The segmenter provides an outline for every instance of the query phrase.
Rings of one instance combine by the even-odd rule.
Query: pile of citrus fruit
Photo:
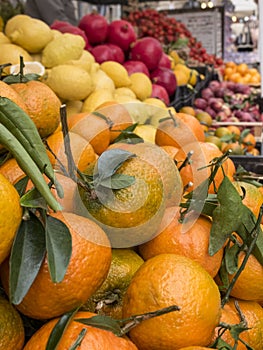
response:
[[[242,177],[229,157],[213,143],[205,141],[205,130],[199,119],[186,110],[177,113],[170,107],[144,103],[145,91],[138,90],[137,95],[143,98],[121,102],[109,97],[85,109],[70,109],[67,98],[53,86],[71,92],[70,86],[47,84],[46,79],[21,73],[6,76],[0,83],[0,142],[1,146],[0,183],[1,190],[0,207],[0,281],[1,285],[0,308],[0,349],[33,350],[76,349],[161,350],[246,349],[263,350],[263,247],[262,216],[263,192],[261,183],[254,179],[250,181],[247,173]],[[72,85],[72,93],[88,92],[80,86],[75,92]],[[60,61],[58,56],[51,55],[49,59]],[[104,64],[105,71],[112,73],[111,68]],[[88,104],[82,96],[81,106]],[[52,69],[62,68],[59,62]],[[117,83],[119,76],[114,76],[113,82]]]
[[[245,63],[243,63],[237,64],[231,61],[230,62],[226,62],[225,67],[223,72],[223,76],[224,80],[236,82],[234,83],[241,83],[253,85],[259,85],[261,80],[260,78],[260,74],[257,68],[250,67]]]

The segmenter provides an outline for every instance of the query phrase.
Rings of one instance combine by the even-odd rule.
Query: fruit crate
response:
[[[263,155],[256,156],[238,155],[229,156],[231,160],[232,159],[236,167],[236,169],[239,165],[243,167],[245,170],[254,174],[254,178],[260,180],[261,183],[263,180]],[[260,147],[261,149],[261,144]]]
[[[250,129],[253,133],[255,137],[257,142],[260,143],[262,142],[263,130],[263,123],[261,122],[224,122],[214,121],[212,125],[214,127],[228,126],[231,125],[236,126],[242,129],[246,128]]]
[[[201,90],[205,88],[209,83],[211,80],[215,79],[215,74],[214,70],[212,66],[208,66],[192,67],[192,66],[188,68],[191,68],[197,70],[200,74],[204,76],[204,80],[199,78],[195,87],[189,86],[191,85],[186,85],[178,86],[176,89],[174,97],[171,100],[170,106],[174,107],[177,110],[185,106],[192,106],[194,102],[195,98],[199,96]]]

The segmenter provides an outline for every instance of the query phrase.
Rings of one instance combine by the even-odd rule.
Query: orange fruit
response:
[[[263,194],[259,189],[259,187],[257,187],[250,183],[243,181],[234,181],[233,184],[243,199],[242,200],[243,204],[247,206],[253,213],[256,217],[258,217],[260,210],[260,208],[263,203]]]
[[[81,136],[73,132],[69,132],[68,135],[69,137],[71,150],[74,161],[76,165],[80,171],[84,171],[89,164],[96,160],[97,157],[91,144]],[[59,161],[67,168],[68,163],[67,161],[67,157],[65,153],[64,144],[64,139],[62,131],[59,131],[47,137],[46,142],[48,146],[56,156],[57,160],[54,156],[49,150],[47,150],[48,156],[52,165],[57,168],[61,168],[60,167]]]
[[[213,120],[210,114],[204,111],[201,111],[196,114],[196,117],[201,124],[208,127],[212,125]]]
[[[112,332],[90,326],[87,326],[81,323],[77,322],[77,319],[84,318],[90,318],[97,314],[83,311],[77,313],[69,324],[62,337],[56,349],[61,350],[70,349],[76,342],[82,329],[86,330],[85,334],[77,348],[80,350],[99,350],[104,349],[133,350],[137,350],[137,348],[129,339],[116,336]],[[42,326],[30,339],[25,346],[23,350],[45,350],[50,335],[52,331],[59,319],[53,319]]]
[[[165,145],[166,146],[160,146],[164,151],[168,153],[168,154],[174,161],[177,152],[179,149],[177,147]]]
[[[236,66],[236,71],[242,75],[244,75],[248,70],[248,65],[245,63],[241,63]]]
[[[21,97],[12,87],[12,85],[10,85],[1,80],[0,81],[0,96],[2,97],[6,97],[13,101],[15,103],[22,109],[27,113],[28,113],[28,110],[26,104]]]
[[[0,350],[22,350],[24,345],[25,335],[23,323],[21,317],[17,311],[9,302],[4,296],[0,295]]]
[[[228,304],[230,303],[226,303],[222,309],[222,312],[220,320],[221,324],[223,322],[231,326],[239,324],[241,320],[239,316],[233,308]],[[220,327],[216,327],[215,331],[214,340],[220,335],[222,340],[223,340],[228,344],[232,346],[234,346],[234,340],[230,332],[230,330],[226,330],[221,336],[221,334]],[[236,350],[247,350],[246,346],[240,341],[239,340]],[[248,336],[247,331],[245,331],[241,333],[241,339],[247,342],[248,342]]]
[[[220,322],[224,322],[230,325],[234,325],[238,324],[242,321],[241,316],[235,306],[235,301],[237,301],[239,307],[243,317],[247,323],[248,330],[246,330],[240,334],[240,339],[244,341],[255,350],[259,350],[262,349],[263,341],[263,319],[262,317],[263,313],[263,309],[257,302],[251,301],[236,300],[232,298],[227,302],[222,310],[222,314]],[[226,343],[232,346],[234,345],[234,341],[228,329],[223,335],[222,338]],[[246,350],[247,348],[240,340],[238,343],[237,350]],[[217,337],[219,328],[217,328],[215,335]]]
[[[105,116],[109,119],[110,125],[110,143],[112,143],[120,134],[120,130],[124,130],[125,129],[133,124],[133,120],[128,111],[123,104],[120,104],[114,101],[107,101],[100,105],[95,109],[95,112],[98,112]]]
[[[165,198],[167,206],[171,206],[178,205],[180,202],[183,190],[182,185],[182,181],[178,170],[173,160],[169,156],[162,148],[147,142],[145,143],[132,144],[118,143],[110,146],[110,148],[119,148],[130,151],[140,157],[140,158],[154,166],[161,176],[162,180]]]
[[[207,350],[211,349],[211,348],[199,346],[188,346],[190,347],[185,347],[178,349],[181,350]]]
[[[239,276],[231,292],[231,296],[237,298],[244,300],[253,301],[263,303],[263,267],[258,261],[252,253],[249,257],[244,269]],[[238,266],[239,268],[245,256],[245,252],[241,251],[238,257]],[[234,274],[229,276],[230,282],[233,278]]]
[[[17,83],[10,85],[20,96],[25,103],[28,111],[29,115],[35,124],[38,130],[41,137],[46,137],[50,135],[55,131],[59,124],[60,120],[60,110],[61,102],[57,96],[52,89],[45,84],[39,81],[33,81],[33,80],[26,83]]]
[[[182,113],[177,113],[174,117],[175,120],[171,119],[166,120],[160,123],[156,131],[155,141],[157,145],[161,146],[165,145],[169,145],[174,146],[180,148],[187,144],[199,141],[204,141],[205,137],[203,129],[201,125],[197,119],[193,116],[188,114]]]
[[[132,249],[123,248],[121,249],[112,249],[112,259],[110,268],[107,276],[100,288],[93,294],[81,308],[83,310],[98,313],[96,314],[108,315],[115,319],[122,319],[122,308],[123,298],[130,283],[135,273],[144,262],[144,260]]]
[[[257,302],[249,301],[237,300],[241,312],[247,323],[248,330],[240,334],[240,338],[244,340],[247,338],[247,342],[252,349],[257,350],[261,350],[263,346],[263,309]],[[239,318],[240,316],[235,306],[235,302],[233,298],[231,298],[228,303],[228,304],[236,314]]]
[[[210,233],[212,223],[210,218],[202,215],[201,214],[198,218],[188,219],[186,215],[185,221],[181,222],[179,208],[175,207],[171,207],[166,209],[158,232],[153,239],[139,246],[139,251],[144,260],[147,260],[152,257],[164,253],[172,253],[185,256],[196,261],[213,277],[215,277],[221,265],[223,254],[223,249],[219,250],[215,255],[210,256],[208,252]]]
[[[74,114],[69,118],[68,123],[68,127],[70,131],[79,135],[89,142],[93,148],[96,153],[99,154],[106,150],[109,145],[110,141],[110,134],[109,123],[102,117],[98,116],[93,113],[87,113],[83,112],[83,113]]]
[[[241,133],[241,131],[239,127],[234,125],[230,125],[226,127],[231,131],[231,133],[235,135],[235,139],[238,140]]]
[[[107,238],[103,230],[93,222],[86,218],[70,213],[65,213],[58,212],[50,215],[64,222],[69,228],[72,238],[72,255],[63,281],[59,283],[53,283],[50,277],[47,260],[45,259],[35,279],[28,292],[20,304],[16,306],[19,311],[29,317],[39,319],[48,319],[59,316],[69,311],[85,302],[100,286],[106,277],[111,263],[111,249]],[[6,292],[8,293],[9,286],[8,277],[9,271],[8,260],[5,260],[1,268],[1,279]]]
[[[241,142],[242,142],[242,146],[248,151],[251,151],[254,147],[255,149],[256,144],[256,140],[254,135],[251,133],[248,134],[248,135],[243,138]]]
[[[82,215],[86,215],[99,224],[107,233],[111,241],[112,247],[117,248],[125,248],[134,246],[146,241],[155,234],[162,217],[165,207],[165,203],[164,188],[161,176],[157,168],[149,162],[138,156],[127,159],[117,170],[115,174],[122,174],[134,177],[134,182],[129,186],[114,190],[104,187],[102,191],[95,189],[95,195],[91,194],[80,186],[78,187],[79,193],[76,193],[76,211]],[[93,176],[96,165],[94,162],[85,172],[86,175]],[[107,157],[106,151],[103,157]]]
[[[14,184],[26,176],[26,175],[20,167],[17,162],[15,158],[10,158],[2,164],[1,163],[0,169],[0,173],[8,179],[8,181],[12,184]]]
[[[61,186],[63,190],[63,196],[61,199],[58,195],[56,189],[54,185],[51,187],[51,191],[56,199],[61,205],[63,211],[69,212],[73,212],[74,210],[74,196],[76,189],[77,185],[75,181],[68,176],[62,174],[58,172],[57,171],[55,175],[57,180]],[[26,191],[31,190],[34,186],[31,180],[29,179],[26,189]],[[44,178],[48,184],[50,182],[49,178],[44,175]]]
[[[196,262],[186,257],[174,254],[160,254],[148,260],[138,269],[133,278],[124,297],[123,308],[123,317],[151,312],[173,305],[179,306],[181,310],[145,320],[135,327],[129,333],[130,338],[140,350],[166,350],[179,349],[184,346],[196,345],[203,346],[208,346],[212,340],[214,329],[218,324],[220,316],[220,293],[212,277]]]
[[[208,142],[196,142],[191,144],[186,145],[177,152],[176,155],[177,166],[179,167],[184,161],[188,153],[192,151],[193,153],[190,159],[191,163],[186,165],[180,170],[180,174],[185,187],[190,181],[194,185],[189,187],[189,190],[195,188],[199,185],[206,179],[210,176],[211,171],[211,167],[206,167],[214,158],[221,157],[223,154],[216,145]],[[214,179],[215,187],[213,183],[209,186],[209,193],[214,193],[215,189],[219,189],[218,188],[224,177],[224,174],[228,176],[231,180],[235,171],[235,167],[233,161],[229,158],[223,163],[223,167],[224,173],[220,167],[217,172]]]
[[[180,108],[179,112],[182,113],[189,114],[193,116],[195,116],[196,113],[193,107],[191,106],[184,106]]]
[[[0,202],[0,239],[0,265],[10,252],[12,244],[18,228],[21,222],[22,218],[22,209],[20,205],[20,198],[18,193],[13,185],[0,173],[0,191],[1,195]]]
[[[245,154],[244,149],[239,142],[235,141],[236,142],[225,143],[227,144],[223,145],[222,150],[224,153],[230,150],[231,150],[233,155],[243,155]]]

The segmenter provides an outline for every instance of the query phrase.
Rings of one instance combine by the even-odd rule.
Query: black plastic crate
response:
[[[236,167],[236,169],[239,165],[243,167],[246,171],[254,173],[259,175],[263,175],[263,156],[261,155],[257,156],[237,155],[233,155],[229,158],[232,159]]]

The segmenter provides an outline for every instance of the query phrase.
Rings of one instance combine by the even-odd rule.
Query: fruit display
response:
[[[224,66],[223,73],[223,79],[227,81],[231,81],[233,82],[247,84],[254,85],[258,86],[260,83],[261,77],[260,79],[260,74],[257,68],[250,67],[245,63],[235,64],[237,63],[231,62],[226,62]]]
[[[169,56],[164,51],[160,41],[151,36],[137,37],[132,25],[123,19],[109,24],[100,14],[88,14],[80,22],[77,28],[64,22],[56,22],[49,28],[25,15],[14,16],[7,22],[3,36],[6,40],[0,48],[6,54],[1,57],[0,102],[0,272],[0,350],[108,349],[129,350],[263,349],[263,237],[262,224],[263,186],[256,174],[237,167],[229,155],[229,145],[236,142],[251,154],[256,147],[253,133],[227,126],[227,131],[213,125],[221,108],[235,119],[241,111],[261,122],[259,110],[255,108],[256,95],[254,88],[229,81],[211,81],[195,100],[193,106],[174,107],[170,102],[180,84],[178,72],[183,72],[190,88],[197,87],[202,76],[173,53]],[[37,40],[37,29],[46,36]]]
[[[139,38],[147,36],[151,36],[159,40],[164,46],[167,52],[174,48],[179,46],[184,55],[191,64],[211,64],[219,68],[223,63],[222,59],[214,56],[207,53],[201,42],[194,37],[194,33],[190,32],[183,23],[178,21],[174,17],[169,17],[165,11],[160,12],[151,8],[132,11],[124,18],[137,28]]]

